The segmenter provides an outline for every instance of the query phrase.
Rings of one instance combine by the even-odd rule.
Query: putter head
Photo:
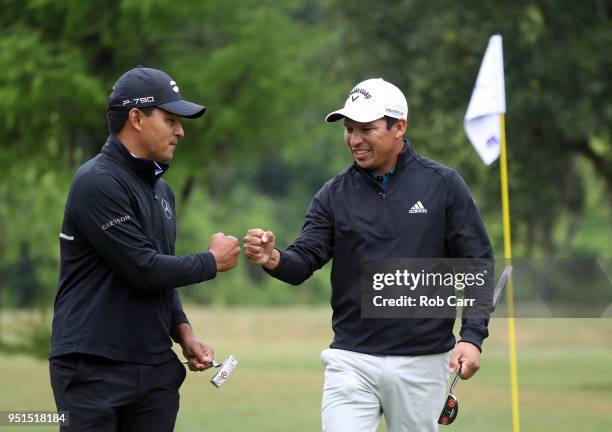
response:
[[[238,360],[232,354],[223,361],[220,368],[213,376],[210,381],[215,387],[220,388],[229,377],[229,376],[238,364]]]
[[[456,418],[458,414],[458,401],[454,394],[450,393],[448,396],[445,404],[438,420],[438,424],[445,425],[450,425]]]

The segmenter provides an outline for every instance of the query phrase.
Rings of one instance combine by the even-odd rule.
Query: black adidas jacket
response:
[[[214,278],[216,274],[216,263],[211,253],[207,252],[186,256],[174,256],[176,231],[174,196],[168,184],[160,178],[168,166],[163,166],[160,174],[156,175],[154,162],[133,157],[116,137],[110,136],[99,155],[85,163],[74,176],[67,200],[60,240],[61,259],[58,291],[55,301],[50,358],[69,353],[85,353],[128,362],[154,364],[166,361],[174,356],[170,335],[175,326],[187,321],[176,288]]]
[[[396,169],[386,192],[365,172],[355,164],[326,183],[313,198],[301,233],[297,240],[281,253],[280,265],[268,274],[294,285],[300,284],[333,258],[331,278],[334,340],[330,347],[365,353],[395,355],[419,355],[446,352],[454,347],[455,339],[452,332],[454,319],[361,319],[360,268],[363,261],[390,258],[492,258],[492,248],[478,210],[469,189],[456,171],[418,155],[407,142],[405,151],[399,155]],[[479,347],[488,335],[488,318],[462,320],[461,340],[470,342]],[[428,212],[411,213],[410,209],[420,201]]]

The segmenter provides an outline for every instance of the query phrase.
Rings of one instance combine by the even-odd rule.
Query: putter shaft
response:
[[[216,368],[220,367],[223,364],[219,362],[218,362],[214,360],[212,362],[212,366]],[[187,365],[188,363],[188,361],[186,360],[182,360],[181,363]]]
[[[454,388],[458,381],[460,377],[461,373],[461,367],[458,372],[456,374],[451,384],[449,392],[450,394],[454,394]]]

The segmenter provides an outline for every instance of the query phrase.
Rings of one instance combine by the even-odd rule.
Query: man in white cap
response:
[[[463,319],[458,343],[453,334],[454,318],[430,318],[408,319],[388,318],[370,319],[361,317],[360,275],[363,261],[385,258],[492,258],[492,248],[479,212],[467,187],[456,171],[418,155],[405,138],[408,108],[404,95],[396,86],[379,78],[363,81],[352,89],[343,108],[328,114],[326,122],[344,120],[344,141],[354,159],[353,165],[324,184],[312,201],[300,236],[284,251],[275,250],[275,234],[258,228],[249,230],[244,238],[244,251],[249,260],[262,266],[271,276],[295,285],[300,284],[333,258],[331,278],[334,340],[321,354],[325,375],[322,406],[323,431],[375,431],[383,413],[390,432],[409,431],[425,432],[438,430],[437,420],[445,400],[449,370],[460,371],[462,378],[468,379],[479,369],[481,343],[487,336],[488,317]]]

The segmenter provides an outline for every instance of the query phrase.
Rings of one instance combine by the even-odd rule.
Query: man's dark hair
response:
[[[386,126],[387,130],[390,130],[394,124],[396,124],[399,120],[399,119],[387,116],[384,116],[384,118],[386,122]]]
[[[115,135],[121,132],[128,118],[129,110],[108,110],[106,116],[110,134]],[[151,106],[152,107],[147,107],[137,108],[148,117],[150,117],[155,107]]]

